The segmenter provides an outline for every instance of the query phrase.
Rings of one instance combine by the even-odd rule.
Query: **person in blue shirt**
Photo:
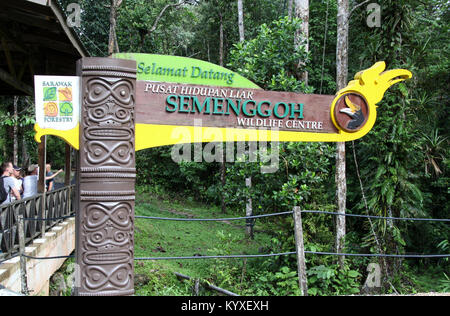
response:
[[[55,173],[54,174],[51,170],[51,164],[46,164],[46,191],[48,192],[53,190],[54,186],[54,179],[57,175],[63,171],[62,169],[59,170]]]

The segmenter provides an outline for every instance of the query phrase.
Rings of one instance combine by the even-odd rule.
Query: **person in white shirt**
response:
[[[28,167],[27,171],[27,175],[23,180],[23,198],[27,198],[35,195],[38,194],[38,189],[39,171],[39,167],[37,164],[33,164]],[[45,180],[51,180],[57,176],[62,170],[61,170],[48,177],[45,177]]]
[[[12,176],[14,180],[15,184],[15,187],[21,196],[22,196],[23,192],[23,179],[21,176],[21,170],[23,169],[15,165],[13,165],[13,169]],[[12,200],[16,200],[13,196],[12,199]]]
[[[38,165],[30,165],[27,171],[28,171],[28,175],[24,178],[23,183],[23,187],[24,191],[23,194],[23,198],[25,198],[33,196],[37,194],[38,180],[39,169]]]

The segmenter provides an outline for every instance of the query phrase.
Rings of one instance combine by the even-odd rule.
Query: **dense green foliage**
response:
[[[415,78],[390,90],[380,105],[377,123],[373,130],[363,139],[354,144],[370,213],[391,216],[448,218],[450,213],[448,201],[448,153],[448,126],[445,122],[448,116],[448,89],[441,85],[449,80],[448,54],[442,46],[449,44],[441,41],[442,33],[448,32],[449,5],[442,1],[380,1],[384,9],[381,27],[368,32],[356,32],[359,26],[364,27],[365,15],[355,15],[354,19],[356,27],[352,29],[354,48],[349,51],[364,66],[369,66],[376,60],[384,59],[391,68],[404,68],[411,69]],[[447,226],[434,223],[421,223],[380,221],[376,223],[383,249],[387,252],[438,253],[443,250],[437,246],[444,241],[448,243],[449,233]],[[348,194],[355,213],[364,209],[360,192],[356,190]],[[363,236],[367,246],[374,245],[373,236]],[[366,48],[362,54],[356,43],[365,43]],[[349,165],[354,166],[353,159],[348,159]],[[432,60],[439,60],[438,68]],[[360,65],[351,65],[355,70]],[[372,170],[364,166],[373,165]]]
[[[231,52],[229,65],[239,73],[256,83],[262,88],[266,90],[283,91],[291,91],[307,93],[311,91],[304,83],[298,80],[297,76],[303,69],[297,69],[298,60],[307,60],[308,56],[303,45],[295,47],[294,38],[295,31],[301,26],[301,20],[285,17],[272,22],[270,25],[262,24],[258,30],[257,34],[254,38],[243,43],[239,43],[235,45]]]
[[[449,102],[448,85],[450,81],[448,36],[450,21],[449,2],[444,0],[378,0],[382,10],[381,27],[370,28],[366,23],[367,13],[363,5],[353,12],[350,20],[349,79],[357,72],[381,60],[386,61],[388,68],[406,68],[413,72],[414,78],[390,89],[379,104],[377,121],[372,131],[360,140],[347,144],[347,208],[350,213],[388,216],[450,218],[449,187]],[[310,1],[310,52],[306,53],[303,46],[294,47],[294,34],[301,21],[287,18],[287,0],[244,1],[245,42],[239,43],[236,1],[216,0],[185,1],[183,5],[170,7],[157,19],[166,4],[176,4],[176,0],[124,0],[118,11],[117,34],[120,51],[169,54],[198,58],[216,63],[220,61],[220,22],[223,27],[223,64],[250,79],[263,88],[269,90],[332,94],[336,93],[336,25],[337,3],[331,0]],[[335,210],[334,156],[335,146],[321,143],[285,143],[278,146],[268,144],[268,152],[279,151],[279,169],[274,173],[261,173],[262,162],[248,162],[248,155],[233,163],[227,163],[224,186],[221,179],[220,163],[172,162],[169,146],[145,150],[137,153],[138,185],[145,190],[157,194],[219,206],[223,195],[228,214],[243,216],[247,199],[252,198],[254,214],[291,210],[296,204],[305,209]],[[338,266],[333,256],[308,256],[308,281],[310,295],[351,294],[359,292],[367,275],[367,263],[379,262],[383,269],[383,290],[412,292],[420,290],[449,291],[448,260],[382,260],[362,258],[347,258],[344,269]],[[347,220],[346,252],[380,253],[450,253],[449,224],[380,220],[352,219]],[[203,273],[211,282],[250,295],[298,295],[295,257],[285,257],[267,260],[253,260],[246,263],[244,277],[242,261],[219,262]],[[92,56],[107,56],[109,25],[109,10],[101,1],[79,0],[82,7],[82,27],[75,29]],[[11,120],[12,99],[2,98],[0,107],[2,159],[11,159],[11,125],[19,124],[19,138],[28,145],[19,147],[19,163],[25,163],[23,149],[27,147],[31,160],[36,159],[36,146],[32,140],[32,110],[23,99],[19,104],[19,120]],[[334,237],[333,216],[308,213],[303,220],[306,249],[313,251],[333,251]],[[263,221],[263,230],[271,236],[264,244],[264,252],[294,251],[293,222],[290,217]],[[218,255],[230,252],[236,236],[225,233],[217,236],[218,244],[210,250]],[[47,149],[55,165],[63,166],[63,142],[51,140]],[[306,69],[309,73],[309,86],[299,80],[299,74]],[[244,185],[247,177],[253,178],[251,190]],[[305,69],[297,69],[299,60],[306,62]],[[353,6],[364,1],[349,1]],[[63,0],[62,6],[73,1]]]

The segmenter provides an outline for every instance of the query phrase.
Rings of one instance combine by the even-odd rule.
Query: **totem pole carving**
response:
[[[80,144],[78,161],[79,211],[77,215],[77,228],[76,253],[77,265],[76,295],[84,296],[97,295],[132,295],[134,291],[134,239],[135,163],[135,108],[136,62],[109,58],[83,58],[78,63],[78,73],[82,78],[82,99],[80,129]]]

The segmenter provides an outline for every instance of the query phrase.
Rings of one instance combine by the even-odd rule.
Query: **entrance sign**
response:
[[[333,96],[264,91],[246,79],[222,67],[191,59],[159,55],[121,54],[113,58],[82,58],[77,65],[78,76],[71,84],[63,79],[36,79],[36,140],[40,141],[40,135],[52,134],[61,137],[78,150],[77,164],[76,260],[77,264],[76,295],[132,295],[134,291],[134,240],[135,166],[135,152],[140,149],[180,143],[219,141],[269,141],[273,137],[280,141],[308,141],[341,142],[360,138],[370,131],[376,121],[376,105],[390,86],[413,76],[408,70],[399,69],[384,72],[386,63],[381,62],[357,74],[348,86]]]
[[[387,89],[394,84],[412,77],[408,70],[397,69],[384,72],[386,66],[384,62],[379,62],[370,68],[357,74],[347,87],[338,92],[336,96],[264,91],[247,79],[228,69],[200,60],[183,57],[147,54],[119,53],[113,57],[136,61],[136,132],[135,147],[136,151],[149,148],[186,142],[219,142],[258,141],[263,137],[265,141],[271,141],[271,135],[276,135],[276,141],[341,142],[354,140],[362,137],[370,131],[376,120],[376,105],[382,98]],[[61,137],[75,149],[79,148],[79,127],[77,123],[78,107],[73,101],[73,121],[68,124],[69,103],[57,110],[57,103],[50,102],[37,106],[36,142],[43,135],[53,135]],[[45,100],[43,84],[48,83],[57,83],[56,77],[48,78],[37,76],[36,100]],[[74,90],[79,84],[79,77],[72,77]],[[261,133],[260,130],[276,129],[276,134]],[[73,94],[74,100],[79,96],[77,92]],[[45,125],[45,119],[54,125]],[[184,136],[180,139],[180,126]]]
[[[214,142],[257,141],[261,139],[261,132],[249,133],[248,130],[277,129],[276,141],[343,142],[361,138],[371,130],[376,120],[376,105],[390,86],[413,76],[408,70],[398,69],[384,72],[386,66],[384,62],[379,62],[370,68],[357,74],[347,87],[338,92],[336,96],[267,91],[251,88],[252,85],[244,81],[242,86],[210,86],[216,82],[210,79],[203,85],[195,84],[197,78],[178,72],[181,76],[165,76],[166,81],[160,81],[161,77],[151,73],[156,69],[167,69],[168,65],[172,65],[172,69],[184,69],[188,75],[188,70],[197,66],[183,64],[184,58],[180,57],[164,56],[164,63],[159,61],[160,55],[126,54],[119,54],[115,56],[129,57],[136,60],[138,77],[136,95],[136,150],[185,142]],[[271,141],[271,136],[264,133],[264,140]],[[185,136],[180,139],[180,125]],[[232,72],[221,67],[226,74]],[[194,124],[200,120],[201,126]],[[196,60],[188,59],[191,64]],[[152,61],[153,66],[147,66]]]
[[[138,124],[152,124],[186,126],[192,125],[193,119],[202,119],[203,126],[227,128],[250,128],[254,127],[273,128],[289,131],[293,130],[335,133],[337,130],[332,123],[329,111],[330,105],[334,97],[330,96],[300,94],[259,90],[218,88],[214,87],[187,85],[158,83],[138,81],[136,94],[137,98],[136,107]]]
[[[80,77],[74,76],[35,76],[35,107],[36,117],[35,132],[36,130],[35,139],[39,142],[42,135],[54,135],[62,138],[73,146],[78,147],[79,122],[80,104]]]

